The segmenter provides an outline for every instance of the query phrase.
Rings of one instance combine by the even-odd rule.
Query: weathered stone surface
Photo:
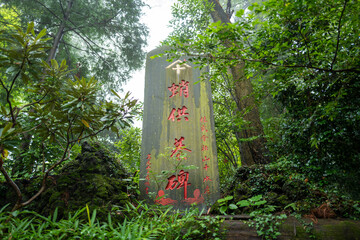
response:
[[[173,205],[179,209],[184,209],[195,203],[201,208],[205,208],[216,201],[219,196],[219,185],[217,160],[210,86],[208,81],[200,81],[200,71],[186,61],[186,57],[169,63],[164,57],[151,59],[151,57],[164,52],[167,47],[163,47],[148,53],[146,69],[144,110],[141,169],[141,178],[146,180],[141,182],[140,187],[143,197],[154,203],[165,205]]]

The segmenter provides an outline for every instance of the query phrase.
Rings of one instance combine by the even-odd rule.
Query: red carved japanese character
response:
[[[150,161],[151,157],[151,154],[148,154],[146,158],[147,159],[149,159]]]
[[[147,187],[145,189],[147,195],[148,193],[149,188]]]
[[[176,139],[175,137],[175,142],[174,144],[176,148],[172,151],[172,153],[170,157],[173,157],[176,152],[183,150],[185,150],[189,152],[192,152],[192,150],[185,148],[185,146],[182,142],[184,139],[184,137],[179,138],[181,139]]]
[[[209,138],[205,135],[204,135],[200,138],[204,141],[206,141],[207,138]]]
[[[203,182],[208,181],[212,181],[209,176],[206,176],[203,181]]]
[[[209,166],[206,164],[205,164],[204,168],[207,172],[207,170]]]
[[[148,181],[150,180],[149,174],[148,176],[147,174],[145,179]]]
[[[172,95],[171,94],[170,98],[176,95],[178,93],[177,89],[178,91],[179,86],[174,84],[174,82],[171,87],[168,87],[169,91],[171,91]]]
[[[187,98],[189,94],[188,86],[189,82],[184,80],[181,80],[180,87],[179,85],[180,89],[180,95],[181,97],[183,92],[185,98]]]
[[[175,188],[178,183],[177,179],[176,181],[176,177],[177,176],[173,175],[172,176],[168,178],[168,183],[165,189],[166,190],[170,190],[168,189],[172,190],[175,189]]]
[[[204,162],[209,160],[211,159],[206,156],[205,156],[203,160],[202,158],[203,163]]]
[[[200,118],[200,122],[207,122],[207,121],[205,116]]]
[[[207,151],[208,150],[208,146],[204,145],[202,145],[202,150],[200,151]]]
[[[145,182],[146,187],[147,186],[150,186],[150,183],[149,182]]]

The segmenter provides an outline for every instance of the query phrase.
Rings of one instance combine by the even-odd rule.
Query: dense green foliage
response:
[[[117,103],[109,101],[100,101],[97,97],[99,86],[93,76],[89,79],[76,77],[70,78],[65,59],[59,65],[56,60],[51,60],[51,65],[42,60],[46,57],[47,42],[45,29],[36,35],[34,29],[34,23],[30,23],[26,31],[22,31],[18,26],[10,35],[7,31],[2,36],[1,61],[1,91],[6,95],[5,102],[1,104],[0,127],[0,151],[1,157],[0,168],[6,180],[17,193],[18,200],[14,208],[15,209],[28,204],[44,190],[46,184],[45,180],[51,171],[71,157],[71,149],[79,142],[87,138],[92,138],[106,129],[117,132],[119,128],[129,125],[133,116],[136,112],[133,108],[137,101],[130,99],[128,92],[123,99],[115,91],[111,91],[118,99]],[[22,202],[21,192],[10,178],[12,177],[26,174],[28,178],[34,174],[42,174],[43,181],[42,186],[37,194],[26,202]],[[14,157],[18,160],[14,166]]]
[[[359,1],[334,1],[330,3],[326,1],[306,2],[291,2],[283,4],[273,1],[268,1],[262,6],[255,7],[253,12],[261,12],[267,22],[256,24],[255,18],[252,24],[259,29],[254,29],[254,40],[247,48],[254,48],[249,55],[252,69],[274,68],[269,72],[269,77],[275,80],[273,86],[267,84],[272,91],[273,96],[285,106],[285,113],[281,122],[280,141],[275,143],[279,154],[290,158],[294,164],[316,180],[327,177],[327,181],[337,181],[358,197],[359,189],[353,184],[359,180],[360,138],[360,114],[359,110],[360,102],[359,94],[360,90],[359,79],[360,67],[358,59],[360,54],[359,34],[360,20],[355,15],[360,9]],[[243,24],[247,24],[248,20],[244,19]],[[260,62],[254,63],[255,60],[261,60]]]
[[[324,218],[321,213],[327,215],[327,217],[349,217],[355,219],[360,219],[360,202],[352,199],[345,195],[341,195],[339,190],[331,190],[322,188],[317,182],[309,180],[305,174],[297,172],[296,169],[289,168],[289,160],[280,162],[264,166],[242,167],[229,179],[229,184],[224,191],[229,199],[227,205],[221,204],[218,206],[226,206],[232,203],[237,204],[238,207],[232,209],[227,212],[245,213],[249,213],[255,210],[270,208],[272,213],[280,212],[284,211],[288,213],[296,213],[304,215],[309,214],[315,214],[315,217]],[[319,209],[324,203],[329,207],[322,212],[314,213],[314,210]],[[261,199],[257,198],[257,204],[253,204],[257,196],[261,196]],[[218,211],[223,210],[219,207]]]
[[[141,143],[141,131],[140,129],[135,127],[130,127],[132,128],[127,128],[121,131],[120,136],[120,140],[114,144],[116,148],[120,151],[119,152],[116,156],[119,160],[127,169],[130,173],[134,173],[139,170],[140,166]]]
[[[247,77],[251,78],[256,90],[256,96],[265,114],[262,115],[265,130],[268,135],[268,146],[274,159],[286,157],[295,168],[299,169],[314,181],[326,179],[327,183],[338,184],[354,196],[359,197],[358,180],[360,166],[359,115],[359,78],[360,68],[358,59],[360,54],[359,37],[360,21],[356,13],[360,6],[358,1],[289,1],[277,1],[269,0],[260,4],[256,3],[247,9],[237,11],[234,23],[223,24],[219,22],[212,23],[185,40],[175,35],[168,42],[177,49],[171,53],[191,55],[193,60],[202,67],[209,66],[212,79],[218,85],[228,73],[228,69],[240,63],[245,62],[244,70]],[[241,123],[241,116],[236,116],[234,123]],[[227,129],[229,125],[223,126],[216,124],[221,129]],[[223,96],[230,95],[223,90]],[[225,100],[220,103],[226,105]]]
[[[157,208],[152,208],[142,204],[135,206],[131,204],[121,209],[114,208],[113,213],[108,215],[107,221],[102,222],[97,219],[95,210],[90,213],[90,209],[86,207],[69,215],[66,219],[58,219],[56,210],[52,216],[45,217],[35,212],[27,211],[17,211],[9,213],[0,210],[0,238],[28,239],[74,239],[78,238],[83,239],[220,239],[220,220],[215,218],[206,217],[202,217],[197,208],[188,211],[175,213],[168,209],[164,210]],[[114,221],[114,217],[125,214],[125,221]]]
[[[276,239],[279,225],[288,216],[306,215],[313,219],[339,216],[360,219],[360,187],[359,183],[360,165],[360,40],[360,2],[356,0],[284,0],[250,1],[222,1],[226,14],[231,15],[231,22],[211,22],[210,15],[213,10],[209,0],[179,0],[173,9],[175,19],[172,23],[175,30],[165,43],[173,47],[170,56],[188,55],[191,61],[208,70],[202,77],[212,82],[216,135],[221,183],[223,196],[212,209],[214,214],[250,214],[254,221],[249,222],[265,239]],[[112,89],[116,102],[103,101],[98,98],[100,89],[105,90],[93,77],[85,78],[92,73],[97,73],[101,83],[118,87],[131,71],[141,66],[142,49],[146,32],[139,21],[141,1],[102,1],[103,5],[94,7],[95,1],[35,1],[2,1],[0,5],[0,21],[8,25],[1,26],[0,49],[0,170],[17,197],[12,213],[0,211],[0,236],[19,239],[34,238],[72,238],[97,239],[111,238],[204,239],[219,238],[219,220],[208,217],[202,218],[196,208],[183,213],[151,207],[133,201],[138,194],[141,130],[130,126],[131,118],[138,114],[136,103],[127,93],[123,99]],[[52,171],[61,175],[60,166],[71,168],[90,167],[94,165],[82,162],[80,142],[87,138],[93,138],[101,134],[109,139],[108,144],[116,153],[116,158],[132,174],[127,180],[114,174],[120,180],[114,184],[128,193],[122,198],[133,203],[119,207],[113,202],[122,203],[120,198],[101,204],[110,214],[104,223],[99,209],[90,216],[88,207],[69,215],[68,219],[55,209],[56,204],[64,204],[57,191],[49,189],[54,204],[45,214],[55,211],[53,215],[45,217],[30,211],[18,212],[19,208],[26,206],[43,192]],[[243,129],[251,129],[249,120],[244,116],[259,106],[267,144],[267,153],[274,163],[247,167],[241,166],[241,145],[264,136],[243,138],[240,133]],[[254,105],[239,110],[239,99],[235,90],[238,81],[250,80],[254,90],[250,95],[256,100]],[[92,184],[82,181],[81,187],[91,195],[90,188],[94,186],[97,192],[92,196],[107,195],[114,187],[104,180],[112,180],[103,171],[92,176],[99,184]],[[38,189],[33,189],[32,196],[23,196],[12,179],[38,177]],[[233,78],[231,70],[240,66],[244,75],[241,80]],[[68,188],[76,178],[66,177],[57,189]],[[15,25],[35,20],[24,31]],[[119,140],[114,141],[105,131],[114,132]],[[100,170],[109,166],[99,159]],[[77,69],[68,72],[68,64]],[[231,6],[235,6],[237,11],[232,13]],[[52,57],[47,54],[55,49]]]

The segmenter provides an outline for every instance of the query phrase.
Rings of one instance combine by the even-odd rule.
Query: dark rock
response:
[[[96,208],[101,215],[106,216],[113,205],[122,206],[126,204],[129,200],[126,182],[124,181],[128,176],[121,164],[116,161],[114,157],[111,156],[110,152],[101,147],[99,144],[86,142],[82,144],[82,151],[75,160],[68,163],[60,170],[58,175],[50,176],[47,182],[47,189],[36,199],[27,208],[44,215],[49,215],[57,208],[60,217],[69,215],[67,213],[83,208],[88,205],[91,211]],[[20,187],[24,193],[24,199],[26,199],[36,192],[40,187],[40,178],[35,178],[30,181],[25,181],[20,182]],[[2,198],[6,191],[6,199],[10,202],[15,199],[11,189],[3,192],[4,185],[0,185]]]

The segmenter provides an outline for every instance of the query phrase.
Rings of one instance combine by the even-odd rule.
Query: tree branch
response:
[[[22,194],[19,188],[15,182],[13,181],[4,168],[1,162],[0,163],[0,170],[4,176],[7,182],[14,190],[17,196],[17,200],[16,203],[13,208],[12,211],[15,211],[17,208],[16,209],[14,208],[20,204],[21,204],[22,196]]]
[[[19,207],[17,208],[23,207],[29,204],[41,194],[46,188],[46,180],[49,174],[53,169],[59,165],[64,161],[68,159],[69,159],[70,155],[69,154],[72,147],[70,147],[70,143],[67,143],[67,145],[64,151],[62,158],[56,163],[51,166],[45,173],[43,177],[42,184],[42,185],[38,192],[25,202],[21,203]]]
[[[52,14],[50,15],[52,15],[56,18],[61,22],[63,20],[55,14],[52,10],[47,7],[46,6],[46,5],[41,2],[37,0],[34,0],[34,1],[43,7],[49,12]]]
[[[108,49],[105,49],[101,47],[100,47],[90,39],[86,36],[85,37],[81,34],[74,30],[73,32],[75,32],[81,39],[85,41],[85,42],[89,47],[95,55],[96,55],[106,63],[110,65],[110,63],[95,50],[91,44],[91,42],[96,46],[102,49],[106,50]]]
[[[113,125],[115,124],[115,119],[112,123],[106,126],[105,126],[101,129],[91,134],[89,134],[85,136],[80,138],[80,137],[69,142],[72,144],[73,144],[79,141],[86,139],[90,137],[95,136],[100,133],[106,129],[107,129]]]
[[[63,43],[65,47],[68,46],[69,46],[76,49],[80,51],[86,52],[89,50],[83,49],[82,49],[67,42],[63,40],[61,40],[61,43]]]
[[[17,113],[16,111],[15,120],[18,116],[18,115],[20,112],[21,111],[25,108],[31,106],[35,105],[36,104],[40,104],[40,102],[47,96],[47,92],[42,98],[34,102],[27,104],[26,104],[19,108],[17,108]]]
[[[231,1],[233,0],[228,0],[227,3],[226,9],[226,13],[229,19],[231,19],[232,15],[234,12],[235,11],[230,8],[232,8],[231,4],[232,6]]]
[[[345,69],[339,69],[335,70],[330,68],[331,69],[329,69],[318,67],[303,65],[284,65],[272,63],[266,60],[262,59],[250,59],[244,58],[224,57],[219,57],[209,56],[208,54],[204,55],[190,54],[187,56],[194,57],[199,57],[212,59],[213,61],[217,59],[226,60],[248,61],[251,62],[260,62],[265,64],[266,65],[278,67],[291,68],[307,68],[316,70],[320,71],[337,73],[344,72],[349,72],[360,73],[360,69],[353,68]]]
[[[348,1],[349,0],[345,0],[344,3],[344,4],[339,20],[338,28],[337,43],[335,52],[333,60],[331,64],[331,68],[330,69],[332,70],[336,60],[339,47],[340,38],[341,28],[341,21],[345,11],[346,5]]]
[[[309,61],[309,66],[312,66],[312,62],[311,60],[309,48],[307,43],[306,38],[301,31],[301,29],[299,29],[300,34],[302,37],[304,41],[306,49],[307,49],[307,54]]]
[[[235,158],[235,154],[234,156],[233,152],[227,142],[226,139],[223,139],[224,142],[231,155],[233,159],[233,161],[232,162],[234,167],[237,167],[236,159]],[[230,157],[229,159],[231,159]]]
[[[9,108],[12,121],[13,125],[13,128],[16,123],[16,118],[14,114],[14,110],[11,103],[10,98],[11,92],[16,80],[19,76],[24,67],[25,63],[25,61],[26,57],[24,56],[21,64],[20,69],[16,74],[13,79],[11,83],[10,88],[8,88],[6,87],[4,82],[0,79],[0,82],[3,88],[5,89],[6,93],[6,100],[9,105]]]

